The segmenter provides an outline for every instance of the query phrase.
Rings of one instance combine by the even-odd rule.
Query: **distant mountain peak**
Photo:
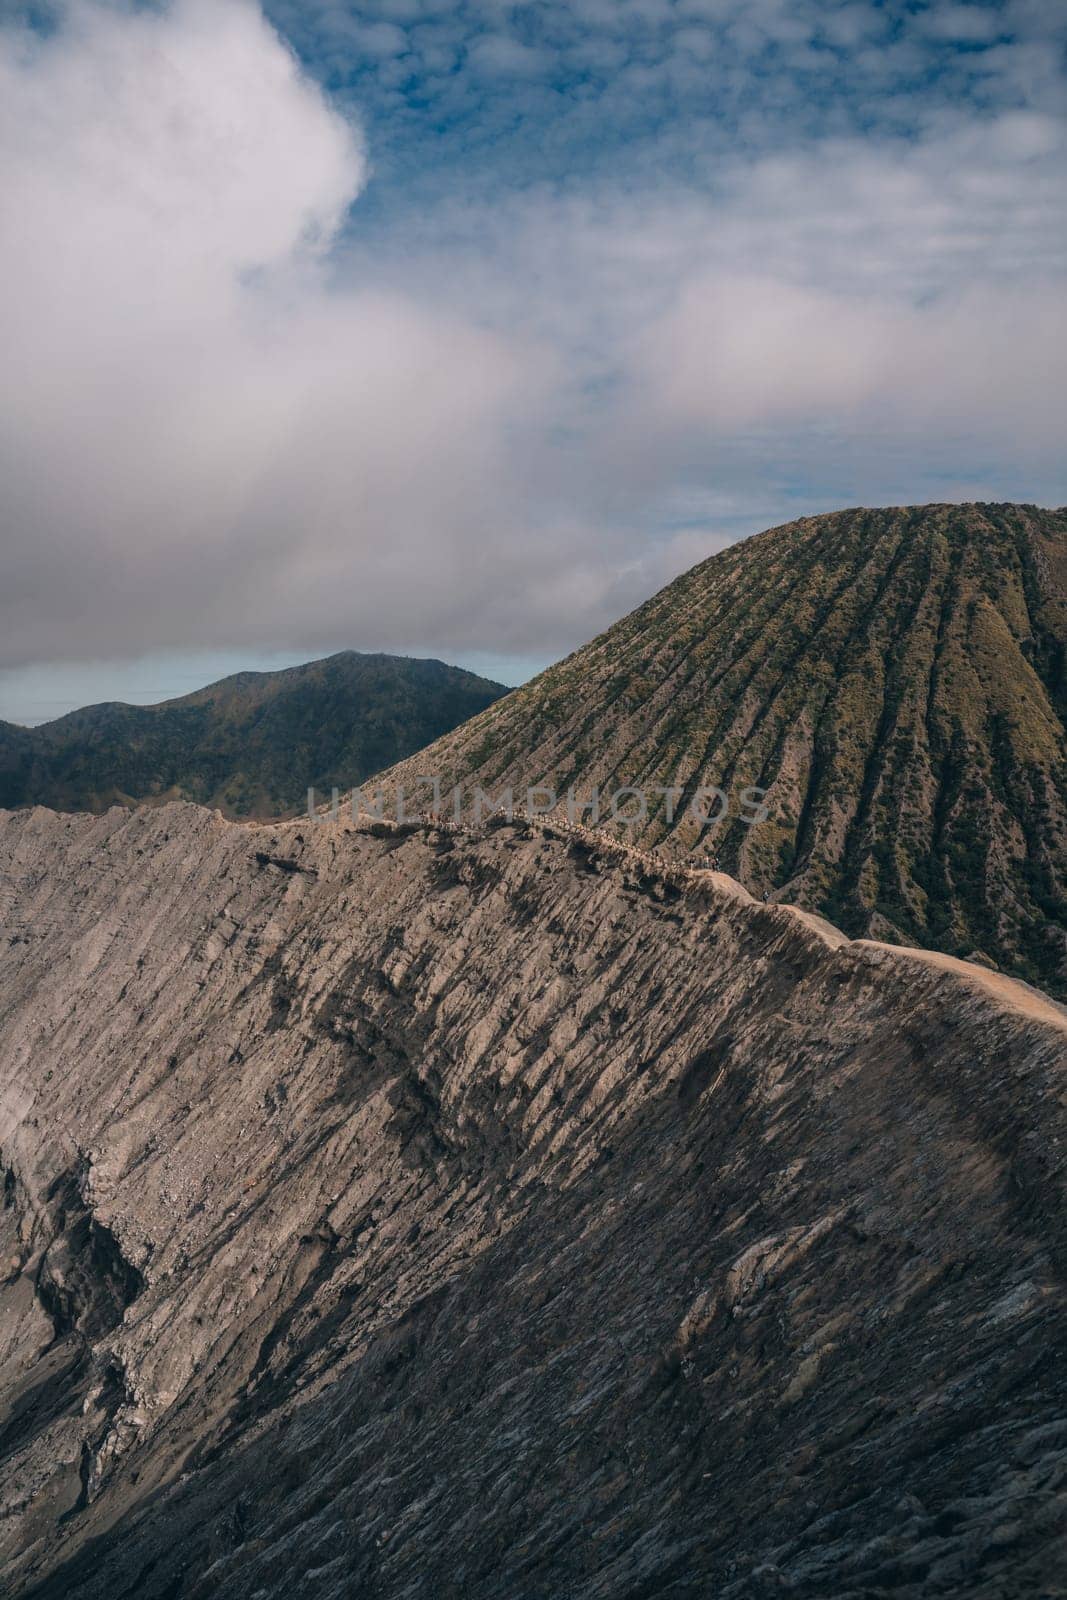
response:
[[[439,661],[348,651],[273,672],[241,672],[174,699],[143,707],[111,702],[84,708],[31,730],[0,724],[0,807],[42,804],[65,810],[101,810],[114,803],[182,798],[212,805],[238,817],[292,814],[304,807],[307,789],[347,788],[386,763],[406,757],[508,692],[505,687]]]

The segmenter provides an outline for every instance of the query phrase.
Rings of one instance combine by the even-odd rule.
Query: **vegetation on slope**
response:
[[[981,957],[1057,992],[1067,992],[1067,738],[1067,512],[1012,505],[936,505],[882,510],[857,509],[799,520],[736,545],[689,571],[600,637],[419,757],[419,768],[468,785],[552,783],[556,787],[679,786],[674,822],[660,799],[638,836],[672,854],[717,853],[719,864],[757,892],[769,891],[828,915],[846,930]],[[769,818],[752,827],[733,814],[705,828],[688,815],[688,802],[702,785],[717,785],[736,797],[747,784],[767,789]]]
[[[0,808],[42,804],[60,809],[100,811],[117,802],[183,798],[214,806],[235,817],[285,815],[303,808],[309,784],[321,791],[354,785],[373,771],[406,757],[504,695],[504,687],[442,662],[346,652],[279,672],[237,674],[182,698],[147,707],[110,703],[82,709],[33,730],[0,723]]]

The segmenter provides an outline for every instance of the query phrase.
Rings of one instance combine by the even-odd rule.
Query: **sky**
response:
[[[155,701],[242,667],[274,667],[347,647],[443,657],[513,683],[585,641],[683,569],[737,538],[800,515],[848,505],[975,499],[1067,502],[1067,8],[1055,0],[522,0],[262,0],[74,0],[0,3],[0,718],[31,723],[100,698]]]

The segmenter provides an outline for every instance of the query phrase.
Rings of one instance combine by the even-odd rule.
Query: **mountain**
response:
[[[765,1595],[1004,1600],[1061,1592],[1067,1506],[1067,1012],[1032,989],[948,957],[850,940],[806,912],[756,902],[726,875],[683,871],[605,840],[516,823],[469,836],[442,828],[300,822],[242,827],[190,805],[103,815],[0,814],[0,1160],[0,1588],[14,1600],[272,1600],[291,1593],[323,1600],[755,1599]]]
[[[146,708],[114,703],[88,707],[32,730],[0,723],[0,806],[48,805],[66,810],[102,810],[117,802],[184,798],[215,806],[236,817],[289,814],[304,809],[309,785],[328,794],[333,785],[346,789],[376,770],[409,755],[506,694],[506,688],[443,662],[345,652],[283,671],[236,674],[189,695]]]
[[[673,822],[664,797],[649,799],[648,821],[629,832],[681,860],[709,853],[756,894],[776,894],[829,917],[847,931],[984,959],[1061,995],[1067,991],[1067,512],[1012,505],[933,505],[881,510],[858,509],[798,520],[735,545],[692,569],[597,639],[384,778],[385,789],[434,771],[446,790],[550,784],[557,792],[675,785]],[[704,785],[722,788],[731,810],[711,827],[694,822],[690,802]],[[751,785],[766,790],[767,821],[751,822],[741,795]],[[724,802],[705,798],[700,808],[720,810]]]

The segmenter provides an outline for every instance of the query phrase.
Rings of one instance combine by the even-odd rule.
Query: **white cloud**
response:
[[[418,198],[372,234],[341,224],[369,175],[360,134],[304,75],[251,0],[176,0],[163,10],[75,0],[52,38],[0,31],[0,664],[196,647],[412,649],[467,658],[476,649],[550,657],[593,633],[688,559],[742,532],[835,504],[944,498],[952,485],[993,498],[1063,498],[1065,217],[1062,118],[1046,104],[906,107],[914,137],[822,137],[709,155],[700,181],[607,182],[527,189],[477,204],[421,178]],[[742,17],[735,4],[690,0],[687,15],[797,49],[796,6],[767,0]],[[483,72],[510,72],[509,105],[555,92],[517,79],[541,67],[510,35],[481,35]],[[625,49],[599,38],[619,97],[667,70],[630,38]],[[361,23],[339,4],[329,12],[333,33],[358,50]],[[843,35],[870,38],[870,12],[851,4],[837,13]],[[626,11],[635,28],[651,30],[666,16],[656,3]],[[389,15],[407,22],[419,8],[397,0]]]
[[[508,437],[538,413],[552,365],[523,344],[380,287],[364,290],[331,286],[325,252],[366,173],[360,138],[327,104],[253,6],[242,0],[178,0],[164,13],[77,2],[51,40],[0,34],[0,186],[5,208],[0,276],[0,457],[6,541],[0,597],[0,656],[9,661],[250,639],[388,642],[389,632],[455,641],[474,604],[491,602],[493,576],[516,596],[539,558],[527,544],[486,563],[483,548],[519,532]]]
[[[913,305],[871,294],[845,295],[765,277],[738,278],[711,274],[688,281],[671,311],[642,335],[637,364],[648,385],[643,404],[668,424],[714,432],[808,426],[834,430],[839,437],[893,429],[897,435],[929,438],[931,429],[946,443],[961,435],[995,436],[999,448],[1055,449],[1064,432],[1062,395],[1067,387],[1067,312],[1062,291],[1046,291],[1019,298],[1002,290],[976,289],[954,300]]]
[[[370,55],[386,58],[403,54],[408,46],[407,36],[403,29],[391,23],[385,22],[377,22],[360,28],[357,35],[359,48]]]
[[[936,38],[967,42],[982,42],[996,37],[1003,23],[999,12],[979,3],[935,5],[925,12],[920,12],[916,20],[918,27]]]
[[[1026,110],[1004,112],[993,124],[993,137],[1002,155],[1014,160],[1029,161],[1054,154],[1064,147],[1064,126],[1061,121],[1047,114]]]
[[[537,76],[544,70],[545,62],[544,54],[507,35],[493,34],[475,39],[468,48],[468,62],[477,71],[495,76],[513,76],[522,77]]]

